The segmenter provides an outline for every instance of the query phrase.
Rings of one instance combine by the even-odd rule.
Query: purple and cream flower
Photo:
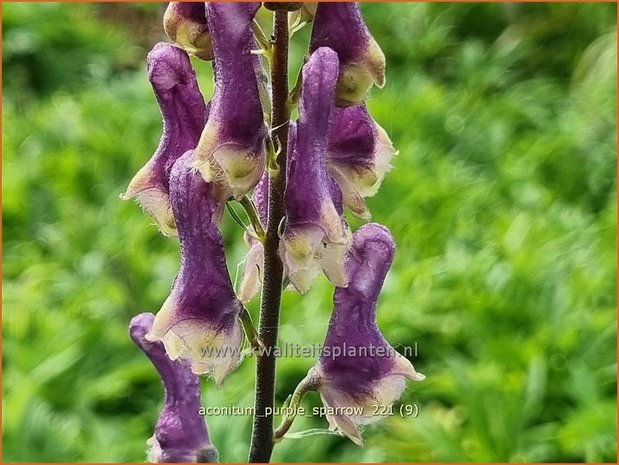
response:
[[[121,197],[125,199],[137,197],[142,206],[154,219],[165,236],[176,236],[176,228],[169,201],[169,171],[176,160],[188,150],[195,148],[205,123],[208,113],[206,106],[197,84],[196,75],[186,52],[172,44],[158,43],[148,55],[148,76],[154,91],[163,119],[163,133],[157,149],[148,162],[139,170],[130,183],[126,191]]]
[[[213,51],[207,23],[204,2],[170,2],[165,12],[163,22],[165,32],[172,40],[185,49],[188,53],[208,61],[213,59]]]
[[[162,341],[171,360],[184,359],[191,361],[191,370],[197,374],[211,374],[218,387],[239,362],[243,335],[239,319],[243,306],[235,295],[226,265],[223,240],[216,224],[224,206],[214,198],[214,184],[205,182],[197,171],[189,167],[193,154],[188,150],[173,166],[170,177],[170,200],[177,226],[181,249],[181,259],[180,270],[174,281],[171,292],[158,314],[147,339],[153,341]]]
[[[337,52],[340,62],[340,67],[336,94],[338,106],[344,106],[355,105],[363,102],[373,83],[381,89],[386,82],[385,73],[386,61],[382,50],[369,31],[363,20],[358,4],[354,2],[319,2],[315,14],[310,47],[310,52],[325,46],[331,48]]]
[[[364,104],[345,108],[335,108],[327,151],[327,169],[337,182],[343,194],[344,203],[352,212],[356,216],[366,220],[370,220],[370,213],[364,198],[375,195],[380,187],[385,175],[391,168],[391,160],[397,153],[384,129],[373,120]]]
[[[252,52],[256,45],[252,30],[252,21],[261,4],[256,2],[242,3],[207,3],[206,10],[214,53],[215,89],[210,105],[210,115],[195,151],[194,165],[201,173],[204,179],[217,185],[217,195],[221,201],[232,196],[238,200],[257,184],[264,170],[266,157],[265,140],[267,132],[264,120],[257,77],[259,60]]]
[[[141,313],[131,320],[129,328],[130,337],[151,361],[159,374],[164,386],[164,405],[155,428],[155,434],[149,441],[149,461],[156,463],[201,462],[214,463],[218,461],[218,450],[211,444],[204,419],[199,413],[201,406],[201,390],[199,378],[183,362],[170,360],[166,355],[164,347],[160,342],[150,342],[145,337],[152,327],[155,317],[150,313]]]
[[[344,287],[348,283],[343,260],[350,241],[350,232],[342,216],[342,195],[336,183],[326,170],[326,155],[335,88],[338,72],[338,58],[334,50],[324,47],[315,51],[303,68],[303,85],[299,106],[299,117],[296,128],[296,139],[289,157],[288,172],[288,185],[285,195],[286,223],[280,246],[280,253],[289,274],[290,281],[299,292],[305,293],[322,269],[331,282]]]
[[[334,306],[321,357],[310,373],[316,384],[324,405],[335,413],[326,415],[331,429],[340,431],[356,443],[362,445],[359,427],[379,420],[381,416],[376,416],[376,406],[388,408],[404,392],[406,379],[423,380],[424,376],[416,372],[412,364],[387,342],[376,325],[376,308],[378,296],[394,255],[395,245],[390,232],[381,225],[371,223],[363,226],[353,235],[353,242],[347,257],[346,264],[349,280],[348,287],[337,287],[334,294]],[[348,407],[357,408],[357,413],[350,415],[345,413]]]

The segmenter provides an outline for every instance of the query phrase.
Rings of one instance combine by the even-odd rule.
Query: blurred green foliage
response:
[[[391,228],[399,248],[379,303],[379,326],[395,347],[418,345],[415,366],[429,377],[410,386],[401,402],[420,405],[419,418],[390,417],[367,430],[363,449],[340,437],[324,436],[284,441],[275,448],[274,461],[616,461],[616,6],[612,4],[364,4],[366,20],[388,57],[388,85],[373,92],[368,103],[375,118],[387,129],[400,152],[379,194],[369,201],[374,220]],[[126,337],[130,316],[145,310],[156,311],[166,297],[178,265],[178,244],[161,236],[135,204],[117,199],[134,173],[147,160],[157,144],[162,124],[143,68],[147,47],[164,38],[160,29],[162,5],[3,4],[3,403],[3,461],[142,461],[162,400],[161,386],[151,365]],[[285,292],[280,342],[321,343],[331,308],[332,288],[323,278],[306,297]],[[251,420],[246,417],[208,417],[211,435],[224,461],[245,461]],[[254,360],[246,359],[221,390],[204,381],[205,406],[252,405]],[[281,403],[315,361],[310,359],[281,359],[278,364],[277,401]],[[232,276],[245,251],[239,229],[227,216],[223,225]],[[294,36],[293,69],[299,68],[309,30]],[[196,62],[205,97],[212,91],[210,66]],[[324,418],[299,418],[293,430],[327,426]],[[308,395],[305,406],[319,406],[318,395]]]

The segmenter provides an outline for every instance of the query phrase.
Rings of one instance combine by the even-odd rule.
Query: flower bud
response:
[[[386,174],[391,168],[391,160],[397,153],[384,129],[373,120],[364,104],[345,108],[335,108],[327,152],[327,169],[337,182],[343,194],[344,203],[355,216],[369,221],[371,216],[364,198],[375,195],[379,188]]]
[[[129,327],[130,337],[151,361],[159,374],[164,386],[164,405],[155,429],[155,434],[149,441],[149,461],[157,463],[200,462],[214,463],[218,461],[218,450],[211,444],[204,419],[199,413],[201,406],[201,390],[199,378],[183,362],[170,360],[166,355],[164,347],[161,343],[148,341],[145,336],[151,328],[155,317],[150,313],[141,313],[132,319]]]
[[[321,357],[309,375],[316,380],[323,404],[335,413],[327,415],[331,429],[340,431],[356,443],[362,445],[359,426],[380,420],[381,416],[376,416],[377,411],[384,411],[400,397],[405,388],[406,379],[422,381],[424,376],[416,372],[411,363],[394,349],[384,338],[376,324],[376,308],[378,296],[388,270],[393,260],[395,245],[389,230],[380,225],[371,223],[361,227],[353,236],[353,242],[346,260],[349,282],[347,288],[337,287],[334,294],[334,306]],[[357,413],[348,415],[344,410],[349,407],[355,408]]]
[[[326,154],[335,87],[338,71],[338,58],[333,50],[324,47],[315,51],[303,68],[303,85],[299,106],[299,117],[296,129],[296,142],[289,156],[288,175],[288,184],[285,195],[286,223],[280,247],[280,253],[289,273],[290,281],[300,293],[306,293],[321,269],[334,284],[344,286],[347,282],[343,259],[350,241],[350,232],[342,216],[342,195],[334,180],[326,171]]]
[[[211,101],[209,118],[196,148],[193,166],[199,170],[205,180],[216,184],[218,198],[223,201],[231,195],[238,200],[258,183],[264,169],[266,154],[265,143],[266,133],[256,73],[257,57],[251,53],[256,46],[252,30],[252,21],[261,3],[250,2],[248,3],[207,3],[206,9],[215,57],[215,91]]]
[[[262,283],[262,279],[264,255],[264,250],[262,242],[256,237],[249,232],[245,232],[244,237],[245,242],[249,249],[245,259],[243,277],[240,284],[238,297],[243,302],[248,302],[257,294],[260,289]],[[252,200],[256,208],[263,230],[267,228],[268,200],[268,189],[269,179],[268,174],[266,170],[256,187],[252,195]]]
[[[213,51],[206,18],[204,2],[170,2],[165,12],[163,21],[165,33],[175,42],[184,48],[188,53],[208,61],[213,59]]]
[[[138,172],[131,181],[126,192],[120,197],[126,199],[137,197],[142,206],[155,220],[164,235],[176,236],[176,227],[169,201],[169,170],[176,160],[186,151],[194,148],[198,141],[206,120],[208,112],[197,83],[196,76],[186,52],[172,44],[158,43],[147,56],[148,76],[158,102],[163,120],[163,132],[159,145],[149,161]]]
[[[329,47],[337,52],[340,62],[339,78],[337,84],[336,97],[338,106],[347,106],[361,104],[365,99],[373,83],[381,89],[385,83],[385,57],[380,47],[370,33],[362,18],[358,3],[352,2],[319,2],[315,15],[310,46],[310,52],[324,46]]]
[[[174,281],[171,292],[158,314],[152,328],[146,337],[150,341],[162,341],[171,360],[184,359],[191,361],[191,370],[197,374],[211,374],[218,387],[239,362],[243,336],[238,318],[243,308],[241,303],[235,296],[226,265],[223,239],[216,225],[224,207],[214,198],[214,185],[205,182],[197,172],[189,167],[193,154],[189,150],[173,166],[170,176],[170,200],[177,226],[181,249],[180,271]]]

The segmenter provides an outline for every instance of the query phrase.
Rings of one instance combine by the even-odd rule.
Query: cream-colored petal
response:
[[[386,59],[382,50],[374,38],[370,37],[368,43],[367,47],[364,53],[361,61],[364,66],[372,77],[376,86],[379,88],[383,88],[386,83],[386,76],[385,72],[386,68]]]
[[[142,207],[155,221],[162,234],[166,236],[173,237],[177,236],[177,232],[168,194],[160,189],[156,182],[151,163],[146,163],[136,174],[131,181],[125,193],[121,194],[120,199],[127,200],[135,196]]]
[[[349,407],[345,404],[340,404],[336,396],[332,395],[335,394],[327,388],[319,389],[322,402],[325,407],[334,409],[336,413],[331,415],[327,412],[326,417],[329,423],[329,426],[332,431],[339,431],[349,438],[356,444],[363,447],[363,440],[355,422],[353,421],[351,417],[346,415],[337,413],[342,407]]]
[[[342,192],[344,204],[350,209],[354,216],[367,221],[371,220],[371,215],[366,203],[354,182],[356,174],[350,170],[344,171],[336,162],[327,161],[327,164],[329,172],[337,182]]]
[[[256,243],[252,245],[245,259],[243,277],[239,287],[238,298],[245,303],[250,301],[260,290],[262,283],[262,270],[264,258],[264,249],[262,243],[256,240]]]
[[[332,202],[323,202],[321,206],[320,221],[320,225],[328,241],[328,242],[341,244],[345,243],[346,239],[343,221]]]
[[[172,293],[166,301],[157,315],[150,331],[145,337],[148,341],[160,341],[164,344],[167,354],[171,360],[181,359],[190,361],[192,371],[197,374],[207,374],[212,376],[217,386],[221,385],[225,378],[240,362],[243,334],[238,319],[228,331],[214,329],[199,319],[192,319],[176,322],[176,313],[178,309],[174,295]]]
[[[255,153],[248,151],[248,149],[237,144],[223,144],[216,149],[212,154],[214,161],[222,171],[225,181],[230,188],[235,199],[239,200],[258,183],[263,173],[265,166],[265,152]]]
[[[346,242],[342,244],[327,244],[324,248],[320,260],[320,264],[325,274],[331,283],[339,287],[346,287],[349,280],[345,265],[346,261],[346,255],[349,249],[352,238],[350,231],[347,227],[345,231]]]
[[[149,189],[141,192],[137,195],[137,199],[142,207],[155,221],[162,234],[168,237],[177,237],[178,233],[175,221],[169,200],[169,195],[158,189]]]

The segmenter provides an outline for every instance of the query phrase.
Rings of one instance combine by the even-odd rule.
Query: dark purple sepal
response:
[[[369,221],[371,215],[364,198],[375,195],[381,185],[386,173],[391,169],[391,161],[397,153],[384,129],[375,122],[367,110],[366,105],[362,104],[345,108],[338,108],[334,110],[327,152],[327,169],[337,182],[343,194],[344,203],[355,216]]]
[[[338,59],[334,50],[324,47],[315,51],[302,69],[303,84],[299,105],[299,117],[296,127],[296,140],[288,158],[288,182],[285,195],[286,223],[280,246],[280,253],[288,271],[291,282],[299,292],[306,293],[322,268],[330,281],[337,285],[346,285],[347,279],[344,267],[344,258],[350,239],[350,231],[342,216],[341,194],[336,184],[326,169],[326,152],[332,112],[335,87],[338,73]]]
[[[167,236],[176,236],[176,228],[169,200],[169,172],[173,164],[182,154],[196,146],[208,115],[208,111],[198,85],[195,72],[185,51],[173,45],[159,42],[150,52],[147,59],[148,77],[154,91],[163,119],[163,133],[157,149],[148,162],[139,170],[130,183],[126,191],[121,197],[125,199],[137,197],[142,206],[155,220],[163,234]]]
[[[251,52],[257,48],[252,30],[253,19],[261,4],[254,2],[240,3],[207,3],[206,11],[215,57],[215,89],[211,102],[209,118],[195,152],[194,166],[200,171],[204,179],[216,185],[218,198],[222,200],[232,196],[238,200],[257,184],[264,170],[266,157],[265,140],[267,132],[264,120],[257,74],[261,73],[259,59]]]
[[[164,405],[155,428],[155,434],[149,441],[149,461],[157,463],[203,462],[206,457],[211,462],[217,462],[218,456],[217,449],[211,444],[203,417],[199,413],[201,406],[201,388],[199,379],[184,362],[170,360],[166,355],[164,346],[159,342],[151,342],[146,339],[146,334],[151,330],[155,317],[150,313],[142,313],[132,318],[129,328],[130,337],[151,361],[161,378],[164,388]]]
[[[310,47],[310,53],[321,47],[329,47],[336,51],[340,60],[340,68],[336,94],[338,106],[346,106],[359,104],[364,101],[370,88],[374,84],[381,88],[385,85],[385,57],[380,47],[370,33],[361,15],[358,3],[354,2],[319,2],[315,14]]]
[[[323,348],[323,354],[313,369],[313,375],[318,381],[318,390],[325,405],[334,409],[335,414],[327,416],[331,429],[338,430],[361,446],[362,440],[358,427],[379,420],[382,416],[376,416],[376,406],[384,407],[383,412],[400,397],[405,388],[406,379],[421,380],[426,377],[416,372],[410,361],[395,351],[384,338],[376,324],[376,309],[378,296],[395,253],[395,244],[389,231],[383,226],[373,223],[362,226],[353,236],[352,245],[347,255],[346,264],[349,281],[347,288],[337,287],[334,294],[334,306]],[[360,414],[348,415],[341,413],[344,407],[361,407]]]
[[[171,359],[188,359],[194,373],[211,375],[219,386],[240,360],[243,335],[239,320],[242,305],[235,295],[226,265],[223,239],[217,225],[223,206],[215,197],[213,184],[205,182],[197,171],[189,167],[193,154],[189,150],[175,163],[170,176],[170,199],[177,226],[181,249],[181,262],[179,272],[173,284],[171,292],[158,314],[152,329],[147,336],[148,340],[159,340],[163,342]]]

